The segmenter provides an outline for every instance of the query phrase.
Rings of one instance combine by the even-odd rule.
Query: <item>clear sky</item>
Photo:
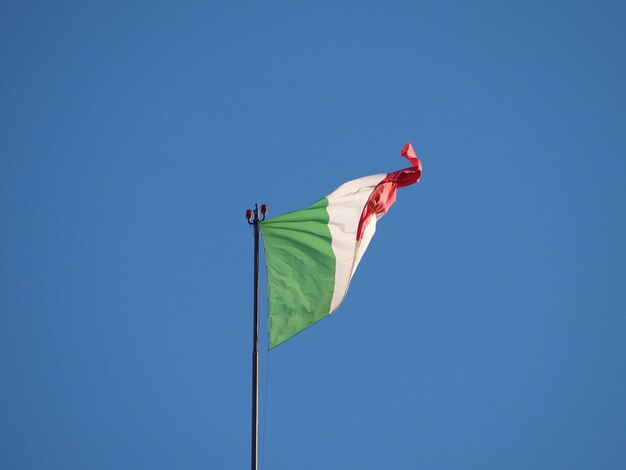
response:
[[[261,334],[261,456],[264,469],[614,469],[626,466],[626,3],[619,1],[575,2],[457,2],[31,1],[0,2],[0,468],[13,469],[236,469],[249,467],[252,303],[252,233],[243,215],[256,201],[269,204],[270,216],[305,207],[348,180],[408,166],[398,153],[409,139],[424,164],[422,182],[399,191],[397,203],[382,220],[340,310],[267,354],[266,334]],[[266,332],[267,304],[263,300],[261,331]]]

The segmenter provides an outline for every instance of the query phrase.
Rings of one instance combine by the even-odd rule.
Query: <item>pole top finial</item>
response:
[[[255,202],[255,210],[249,209],[246,210],[246,219],[249,224],[253,225],[261,221],[265,220],[267,212],[267,205],[262,203],[260,211],[261,216],[259,216],[259,204]]]

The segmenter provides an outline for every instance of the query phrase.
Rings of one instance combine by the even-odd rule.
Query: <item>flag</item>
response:
[[[340,305],[346,294],[352,277],[375,232],[377,220],[383,216],[396,199],[396,189],[418,182],[421,175],[422,166],[411,145],[407,143],[400,153],[411,162],[412,166],[392,173],[368,176],[347,182],[339,187],[332,193],[306,208],[262,221],[260,225],[265,251],[268,284],[270,349],[275,347],[332,312]]]

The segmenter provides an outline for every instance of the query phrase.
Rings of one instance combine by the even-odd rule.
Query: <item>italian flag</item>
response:
[[[347,182],[309,207],[260,222],[265,249],[268,283],[270,348],[277,346],[337,309],[345,297],[352,277],[376,230],[376,223],[388,210],[395,201],[397,188],[419,182],[422,166],[409,142],[402,149],[401,154],[411,162],[412,166],[392,173],[368,176]]]

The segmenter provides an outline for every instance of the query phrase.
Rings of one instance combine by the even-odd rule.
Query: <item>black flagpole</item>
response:
[[[267,208],[265,204],[261,205],[261,218],[259,218],[259,211],[258,204],[255,204],[255,208],[252,212],[249,208],[246,212],[246,217],[249,224],[253,225],[254,231],[254,308],[253,341],[252,364],[252,422],[251,445],[251,470],[257,470],[258,464],[258,366],[259,362],[258,355],[258,312],[259,300],[258,296],[259,284],[259,222],[265,219]]]

